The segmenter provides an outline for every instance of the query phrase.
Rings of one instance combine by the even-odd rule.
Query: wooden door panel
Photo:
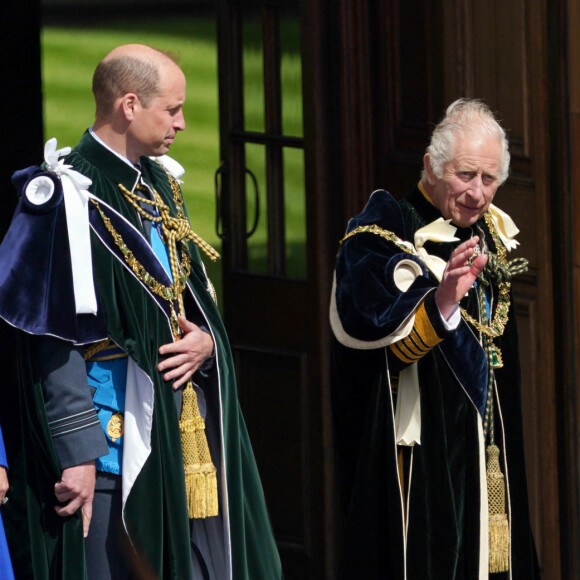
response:
[[[286,579],[304,580],[325,577],[327,540],[323,473],[328,447],[324,447],[322,428],[328,421],[321,416],[322,360],[320,356],[321,314],[320,289],[322,269],[312,268],[321,250],[316,244],[317,233],[326,229],[327,214],[322,213],[310,174],[313,142],[302,135],[311,131],[303,122],[302,87],[303,76],[312,73],[301,54],[304,22],[301,18],[302,3],[295,0],[220,0],[219,35],[220,67],[221,215],[223,226],[223,308],[234,355],[241,404],[261,476]],[[323,307],[327,311],[326,295]]]
[[[539,387],[538,378],[534,371],[537,367],[535,346],[537,342],[537,334],[536,330],[538,322],[537,303],[536,297],[530,296],[526,297],[522,296],[523,285],[520,285],[518,294],[519,298],[517,304],[518,327],[520,339],[521,359],[522,396],[524,412],[526,419],[524,423],[524,436],[527,448],[526,453],[526,464],[528,476],[528,486],[530,498],[530,515],[537,542],[541,542],[541,505],[539,487],[541,479],[541,463],[540,458],[541,452],[535,432],[537,427],[540,423],[540,410],[538,406],[538,393]]]
[[[488,2],[471,1],[466,3],[465,38],[465,49],[469,56],[470,66],[467,72],[467,90],[471,96],[485,96],[486,100],[493,110],[497,110],[504,125],[510,128],[510,142],[512,142],[512,153],[522,155],[529,150],[529,136],[527,119],[529,112],[529,103],[526,97],[529,86],[530,63],[529,58],[529,32],[525,16],[526,6],[525,0],[511,0],[507,2],[499,0]],[[519,149],[523,143],[524,151]]]
[[[241,346],[234,344],[233,348],[239,380],[244,387],[240,394],[241,403],[260,471],[273,526],[275,530],[280,553],[287,578],[305,578],[303,574],[307,567],[310,548],[307,520],[304,516],[308,508],[308,464],[305,460],[308,447],[307,415],[305,405],[307,400],[306,357],[304,352],[261,347]]]
[[[228,322],[228,330],[233,337],[238,337],[248,344],[266,344],[270,347],[304,348],[309,322],[307,313],[308,305],[308,283],[304,280],[278,278],[246,273],[231,272],[229,282],[234,290],[230,298],[231,312],[236,314]]]

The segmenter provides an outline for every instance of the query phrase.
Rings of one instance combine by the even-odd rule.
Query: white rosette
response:
[[[49,202],[53,195],[55,189],[54,182],[48,177],[42,175],[30,180],[27,185],[26,189],[24,193],[29,203],[35,206],[41,206]]]

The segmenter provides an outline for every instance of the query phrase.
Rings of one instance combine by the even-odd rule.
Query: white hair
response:
[[[455,144],[458,137],[476,137],[488,136],[497,138],[501,145],[501,162],[498,179],[500,185],[507,179],[509,172],[510,157],[508,139],[506,133],[496,119],[487,105],[480,100],[474,99],[461,98],[453,102],[447,109],[444,117],[434,129],[430,143],[426,150],[429,155],[431,167],[436,177],[442,178],[444,165],[453,159],[455,152]],[[425,169],[422,176],[425,180]]]

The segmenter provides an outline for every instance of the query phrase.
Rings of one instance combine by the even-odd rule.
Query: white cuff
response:
[[[447,331],[455,330],[458,326],[460,322],[461,318],[460,312],[459,305],[456,305],[452,313],[446,321],[440,311],[439,312],[442,321]]]

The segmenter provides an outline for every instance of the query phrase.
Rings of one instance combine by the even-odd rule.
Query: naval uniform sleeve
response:
[[[453,332],[453,327],[446,324],[442,317],[435,301],[435,293],[431,291],[417,307],[412,330],[408,335],[389,346],[390,358],[394,363],[392,370],[396,372],[418,361]]]
[[[82,348],[56,338],[44,336],[39,337],[36,350],[36,362],[40,372],[46,410],[51,434],[57,455],[62,469],[93,460],[108,453],[108,446],[93,403],[91,389],[87,380],[86,369]]]

